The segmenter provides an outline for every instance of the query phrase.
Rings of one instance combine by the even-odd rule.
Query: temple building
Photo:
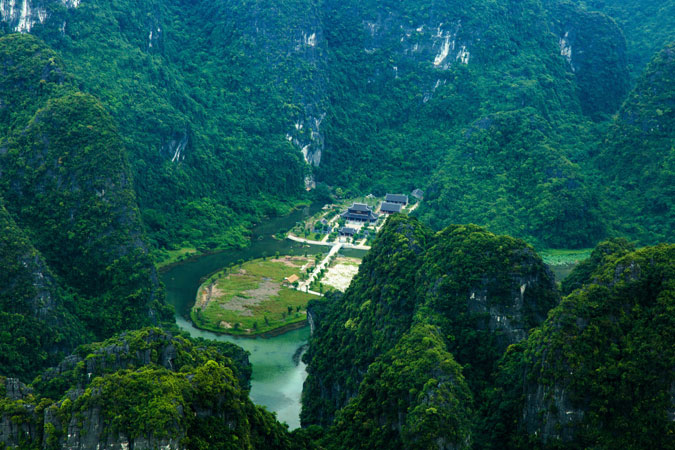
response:
[[[391,203],[399,204],[404,206],[408,204],[408,197],[407,195],[397,194],[386,194],[384,202]]]
[[[381,206],[380,207],[380,212],[388,215],[396,213],[400,213],[402,209],[402,205],[396,203],[382,202]]]
[[[379,216],[375,214],[370,207],[364,204],[354,203],[347,211],[341,214],[341,217],[348,221],[371,222],[376,222]]]

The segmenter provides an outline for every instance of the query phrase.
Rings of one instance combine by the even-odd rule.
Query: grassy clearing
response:
[[[583,260],[587,259],[590,255],[593,249],[546,249],[539,252],[545,263],[549,265],[554,274],[557,281],[559,282],[568,276],[576,265]]]
[[[575,264],[589,257],[593,249],[589,248],[590,249],[547,249],[543,250],[539,253],[546,264],[553,265],[562,265]]]
[[[191,257],[196,255],[199,253],[197,249],[192,247],[185,247],[175,250],[163,250],[155,254],[155,264],[158,269],[173,264]]]
[[[200,286],[195,305],[191,312],[192,321],[200,328],[237,335],[253,335],[265,333],[306,320],[306,303],[315,296],[282,285],[284,278],[294,275],[300,276],[302,267],[312,262],[313,258],[296,256],[264,260],[260,259],[247,262],[242,265],[226,269],[213,275]]]

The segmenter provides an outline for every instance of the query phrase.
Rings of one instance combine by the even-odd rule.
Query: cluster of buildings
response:
[[[408,205],[409,200],[407,195],[399,194],[386,194],[385,198],[381,203],[379,209],[379,214],[374,212],[368,205],[360,203],[355,203],[340,215],[347,222],[359,222],[365,224],[375,223],[381,215],[389,215],[401,212],[404,207]],[[358,231],[355,227],[344,226],[339,231],[339,235],[345,237],[352,237],[356,235]],[[422,198],[422,192],[417,189],[411,194],[417,198]]]

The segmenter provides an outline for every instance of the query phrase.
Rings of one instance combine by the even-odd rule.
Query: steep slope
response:
[[[335,411],[344,406],[350,398],[355,396],[363,376],[376,357],[391,349],[410,326],[416,306],[415,279],[422,252],[428,247],[431,231],[416,220],[397,217],[389,220],[384,230],[378,234],[377,242],[365,257],[357,275],[343,297],[336,293],[330,302],[310,303],[308,310],[312,317],[315,327],[311,344],[304,357],[308,362],[308,378],[304,385],[301,418],[304,425],[315,424],[327,425],[331,422]]]
[[[83,316],[97,331],[97,336],[108,336],[123,327],[137,327],[148,321],[149,311],[157,298],[158,281],[144,242],[123,149],[112,121],[95,99],[81,94],[72,94],[48,102],[46,107],[38,111],[24,132],[8,143],[8,151],[2,158],[2,187],[8,208],[22,226],[29,230],[36,245],[55,272],[87,299],[87,305],[80,305]]]
[[[330,448],[370,449],[377,448],[400,449],[458,449],[471,448],[471,394],[461,374],[461,367],[446,350],[443,339],[436,327],[416,324],[399,340],[398,344],[371,364],[360,386],[358,395],[337,415],[334,426],[329,432],[325,445]]]
[[[675,246],[666,244],[639,250],[613,258],[595,270],[591,281],[564,299],[539,330],[532,334],[523,350],[508,355],[511,360],[502,367],[514,383],[502,386],[504,392],[515,390],[515,397],[523,403],[513,402],[512,423],[517,423],[522,437],[513,440],[516,448],[606,448],[672,448],[673,418],[675,407],[673,399],[675,356],[673,348],[675,285]]]
[[[447,157],[432,180],[418,215],[437,229],[452,223],[475,223],[488,226],[491,231],[524,237],[537,244],[550,247],[582,247],[590,245],[603,234],[598,198],[588,187],[580,168],[569,161],[564,152],[556,147],[553,131],[544,119],[530,111],[520,111],[512,113],[501,113],[481,119],[472,124],[448,151]]]
[[[211,248],[245,244],[246,229],[264,215],[284,211],[303,194],[305,170],[299,145],[308,145],[308,139],[292,125],[313,122],[293,96],[301,96],[308,112],[319,99],[310,88],[300,93],[291,87],[312,78],[315,40],[310,38],[309,23],[295,13],[298,5],[284,4],[289,9],[281,10],[238,2],[184,1],[103,2],[99,1],[72,2],[19,0],[13,16],[2,16],[13,30],[34,33],[58,50],[78,81],[80,88],[100,99],[119,125],[121,140],[128,152],[139,203],[153,243],[160,247],[186,245]],[[21,6],[28,5],[27,28],[17,25]],[[306,44],[295,52],[296,38],[302,42],[303,31],[307,31]]]
[[[584,6],[592,10],[602,11],[617,21],[626,37],[628,48],[628,60],[633,78],[638,78],[651,59],[667,44],[675,39],[675,3],[671,0],[640,0],[639,2],[627,0],[583,0]],[[577,3],[582,3],[581,1],[573,0]]]
[[[83,347],[58,367],[47,372],[30,387],[20,384],[16,379],[3,378],[0,392],[0,444],[34,448],[94,448],[98,447],[147,449],[210,448],[215,444],[222,448],[290,448],[290,441],[285,427],[278,423],[270,413],[254,405],[248,398],[248,393],[237,377],[241,377],[250,366],[242,350],[230,344],[202,346],[186,339],[169,335],[157,329],[144,329],[120,335],[109,341]]]
[[[437,350],[444,354],[449,353],[464,367],[463,371],[474,397],[481,396],[494,371],[496,362],[507,346],[525,338],[530,328],[542,322],[548,310],[557,304],[558,299],[552,275],[532,249],[523,242],[504,236],[496,236],[476,226],[453,226],[433,235],[415,219],[393,215],[378,235],[357,276],[343,296],[335,296],[332,301],[310,307],[315,327],[305,359],[308,363],[308,376],[304,386],[302,418],[303,425],[330,425],[341,414],[345,414],[342,425],[328,431],[336,436],[356,436],[359,432],[348,424],[354,414],[363,414],[367,417],[379,417],[382,413],[370,397],[384,398],[383,387],[372,386],[376,377],[368,373],[383,373],[381,358],[389,362],[403,350],[391,350],[397,345],[414,346],[415,339],[403,338],[413,327],[423,326],[412,335],[429,334],[443,339]],[[394,423],[384,416],[378,425],[367,425],[362,431],[372,433],[372,443],[383,437],[380,432],[387,434],[395,442],[413,444],[400,434],[405,415],[418,408],[412,398],[401,404],[401,416]],[[423,383],[434,377],[421,369],[415,374],[416,383]],[[365,411],[357,408],[355,404],[370,405]],[[468,414],[463,405],[461,414]],[[466,431],[457,429],[458,436]],[[423,368],[427,362],[419,361]]]
[[[85,341],[88,336],[82,324],[74,315],[75,300],[73,295],[64,291],[58,284],[41,255],[31,244],[0,202],[0,296],[0,375],[18,377],[29,381],[45,366],[56,364],[63,356],[73,350],[76,345]]]
[[[59,57],[42,42],[30,35],[11,35],[0,38],[0,62],[2,69],[0,80],[0,101],[3,105],[0,123],[4,133],[0,139],[0,191],[3,197],[2,214],[8,237],[3,263],[9,272],[0,287],[5,294],[1,312],[21,315],[12,318],[17,334],[9,347],[27,345],[19,336],[35,329],[35,335],[26,338],[35,346],[11,364],[4,366],[6,375],[30,377],[41,367],[54,362],[60,353],[71,351],[74,345],[91,336],[107,337],[121,330],[159,322],[172,318],[165,306],[156,273],[149,255],[135,200],[126,154],[113,121],[97,100],[76,90]],[[22,368],[23,361],[32,361]]]
[[[614,216],[614,228],[620,233],[638,238],[643,243],[655,243],[669,239],[675,234],[675,210],[672,203],[675,198],[675,83],[675,44],[670,44],[659,53],[648,66],[619,112],[602,146],[596,162],[609,204],[607,208]]]
[[[625,255],[635,250],[635,246],[626,240],[621,238],[613,238],[598,244],[591,254],[589,258],[577,264],[572,271],[561,283],[561,290],[564,295],[570,295],[572,291],[592,282],[593,275],[600,267],[605,265],[611,260]]]
[[[570,1],[544,1],[553,23],[552,30],[558,37],[561,55],[566,59],[570,69],[575,75],[579,91],[579,97],[583,112],[595,119],[601,118],[603,114],[613,114],[620,106],[629,90],[629,74],[627,65],[626,42],[623,33],[613,19],[599,12],[589,12],[579,7],[575,7]]]
[[[331,107],[327,120],[325,165],[320,168],[319,175],[329,182],[352,186],[357,190],[372,188],[376,193],[390,186],[407,190],[424,181],[455,137],[453,132],[484,114],[530,106],[550,119],[564,113],[579,113],[580,109],[573,82],[556,43],[549,35],[545,12],[538,1],[518,2],[500,1],[489,4],[478,1],[449,1],[425,3],[410,0],[401,2],[377,2],[371,1],[327,3],[328,13],[324,22],[333,72],[330,95]],[[369,173],[383,173],[387,177],[376,183]]]
[[[356,194],[429,187],[429,176],[444,162],[471,125],[501,112],[534,115],[554,132],[547,135],[557,154],[547,160],[547,168],[585,186],[578,174],[569,174],[568,158],[584,153],[597,137],[589,118],[600,120],[616,110],[627,90],[624,37],[612,19],[560,0],[436,1],[336,1],[288,0],[272,4],[256,1],[164,1],[75,2],[16,0],[15,9],[1,13],[7,30],[35,33],[59,51],[84,90],[98,97],[120,125],[122,141],[128,150],[139,204],[153,244],[160,248],[195,246],[204,249],[244,244],[248,227],[263,215],[283,211],[303,196],[303,181],[312,187],[314,178]],[[474,210],[470,221],[548,245],[582,246],[580,237],[561,233],[559,228],[578,229],[578,213],[566,224],[563,213],[553,223],[522,211],[523,219],[543,228],[534,234],[517,226],[506,229],[496,219]],[[593,243],[603,225],[591,214],[593,199],[582,199],[579,208],[592,229],[582,231]],[[511,202],[497,191],[496,217],[507,216]],[[557,216],[556,206],[545,202],[545,216]],[[516,203],[528,201],[528,192],[514,192]],[[537,146],[531,142],[522,150],[537,153]],[[442,205],[437,222],[444,222]],[[556,236],[556,242],[538,234]]]

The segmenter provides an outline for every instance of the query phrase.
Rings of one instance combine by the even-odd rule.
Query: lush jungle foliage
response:
[[[17,443],[22,448],[62,448],[69,446],[92,448],[107,443],[113,446],[146,446],[150,448],[168,445],[191,449],[222,448],[234,449],[265,448],[274,449],[291,448],[290,439],[285,427],[277,422],[272,414],[253,404],[248,397],[250,366],[246,354],[234,345],[195,342],[181,337],[173,337],[158,329],[148,328],[120,335],[111,340],[81,347],[57,368],[44,372],[31,386],[8,390],[8,380],[0,377],[0,420],[14,421],[16,433],[2,436],[10,446]]]
[[[91,336],[84,331],[83,325],[76,317],[74,296],[61,288],[45,263],[40,253],[34,248],[25,234],[21,231],[2,204],[0,204],[0,325],[0,375],[15,376],[28,380],[35,376],[37,372],[47,366],[54,365],[71,349]]]
[[[566,297],[551,313],[547,321],[520,346],[509,350],[500,365],[500,374],[493,405],[495,414],[487,420],[487,428],[505,444],[498,448],[603,448],[672,448],[674,430],[672,421],[675,354],[672,344],[675,318],[675,246],[666,244],[632,251],[614,242],[596,254],[604,253],[604,260],[592,272],[589,281]],[[611,254],[609,249],[614,246],[618,252]]]
[[[299,150],[313,163],[314,178],[356,194],[427,189],[430,195],[419,214],[436,229],[460,220],[487,226],[490,231],[518,236],[542,247],[584,247],[616,232],[645,243],[656,242],[632,223],[657,213],[647,209],[636,216],[619,211],[599,193],[592,155],[601,144],[612,113],[616,112],[629,90],[629,66],[635,74],[670,37],[668,13],[673,7],[645,0],[645,10],[620,1],[513,0],[463,1],[286,0],[271,5],[256,1],[115,0],[88,2],[41,2],[47,18],[33,23],[31,31],[55,50],[53,61],[65,61],[79,89],[97,97],[117,122],[122,146],[127,153],[142,220],[151,244],[158,249],[196,248],[204,250],[245,244],[247,229],[264,215],[280,213],[304,198],[303,181],[310,171]],[[5,33],[18,28],[18,18],[2,22]],[[615,226],[614,216],[627,223],[622,229]],[[648,12],[655,14],[647,22],[637,25]]]
[[[673,245],[635,249],[673,239],[674,231],[675,86],[674,1],[645,0],[279,0],[17,0],[0,4],[0,378],[0,447],[47,448],[104,446],[214,448],[673,448]],[[265,216],[282,213],[307,199],[313,177],[324,197],[332,187],[353,196],[421,188],[426,193],[415,218],[391,217],[347,292],[310,305],[316,329],[305,358],[309,365],[301,412],[305,429],[291,433],[247,398],[251,369],[243,352],[234,346],[192,341],[147,328],[92,345],[125,330],[172,322],[153,263],[153,251],[203,251],[245,245],[249,228]],[[559,288],[533,247],[588,248],[608,236]]]
[[[675,291],[675,245],[662,245],[636,250],[625,240],[617,239],[600,244],[562,285],[569,295],[559,302],[559,294],[540,258],[522,241],[496,236],[476,227],[453,226],[434,234],[411,218],[391,217],[346,294],[310,308],[317,322],[307,355],[309,376],[304,387],[302,424],[319,424],[302,432],[326,448],[647,448],[650,442],[663,449],[672,445],[672,391],[675,354],[672,349]],[[406,272],[416,288],[406,303],[397,298],[396,281]]]
[[[523,339],[530,328],[540,324],[559,298],[550,272],[530,247],[522,241],[492,234],[477,226],[452,226],[435,234],[415,219],[397,215],[390,218],[361,265],[359,273],[343,296],[335,295],[331,301],[310,305],[316,326],[306,357],[309,365],[303,395],[302,424],[328,426],[326,441],[334,448],[341,448],[339,442],[347,441],[355,445],[401,448],[427,448],[435,439],[467,447],[471,441],[471,397],[480,402],[493,377],[497,362],[507,346]],[[452,410],[453,424],[443,431],[427,424],[448,415]],[[387,368],[389,364],[410,366],[409,371]],[[452,368],[454,360],[461,364],[463,376]],[[411,350],[420,345],[429,347],[429,351]],[[433,387],[440,390],[420,395]],[[386,398],[399,405],[387,405]],[[356,444],[360,434],[364,444]],[[438,360],[448,360],[446,367]],[[410,393],[403,396],[397,389]],[[443,387],[447,381],[453,388]],[[419,420],[419,429],[412,425]]]
[[[585,6],[589,10],[601,11],[615,20],[621,28],[626,39],[629,67],[634,77],[638,76],[653,56],[657,53],[666,45],[675,39],[675,3],[667,0],[642,0],[638,1],[624,0],[570,0],[574,3]]]
[[[57,361],[56,356],[72,351],[75,345],[94,336],[104,338],[120,331],[170,319],[144,237],[125,152],[117,130],[110,116],[95,98],[77,91],[56,54],[35,37],[28,35],[10,35],[0,38],[0,63],[3,69],[0,79],[0,101],[3,105],[0,122],[3,132],[0,141],[0,191],[2,198],[3,247],[1,272],[4,279],[0,289],[3,293],[2,314],[14,314],[2,323],[3,331],[15,330],[1,339],[8,346],[5,355],[11,362],[2,366],[2,374],[26,377],[35,376],[35,371]]]
[[[660,51],[647,67],[618,113],[598,153],[597,162],[598,179],[602,181],[606,199],[612,206],[613,228],[623,235],[636,237],[643,242],[659,242],[672,240],[675,235],[675,74],[675,42]]]

